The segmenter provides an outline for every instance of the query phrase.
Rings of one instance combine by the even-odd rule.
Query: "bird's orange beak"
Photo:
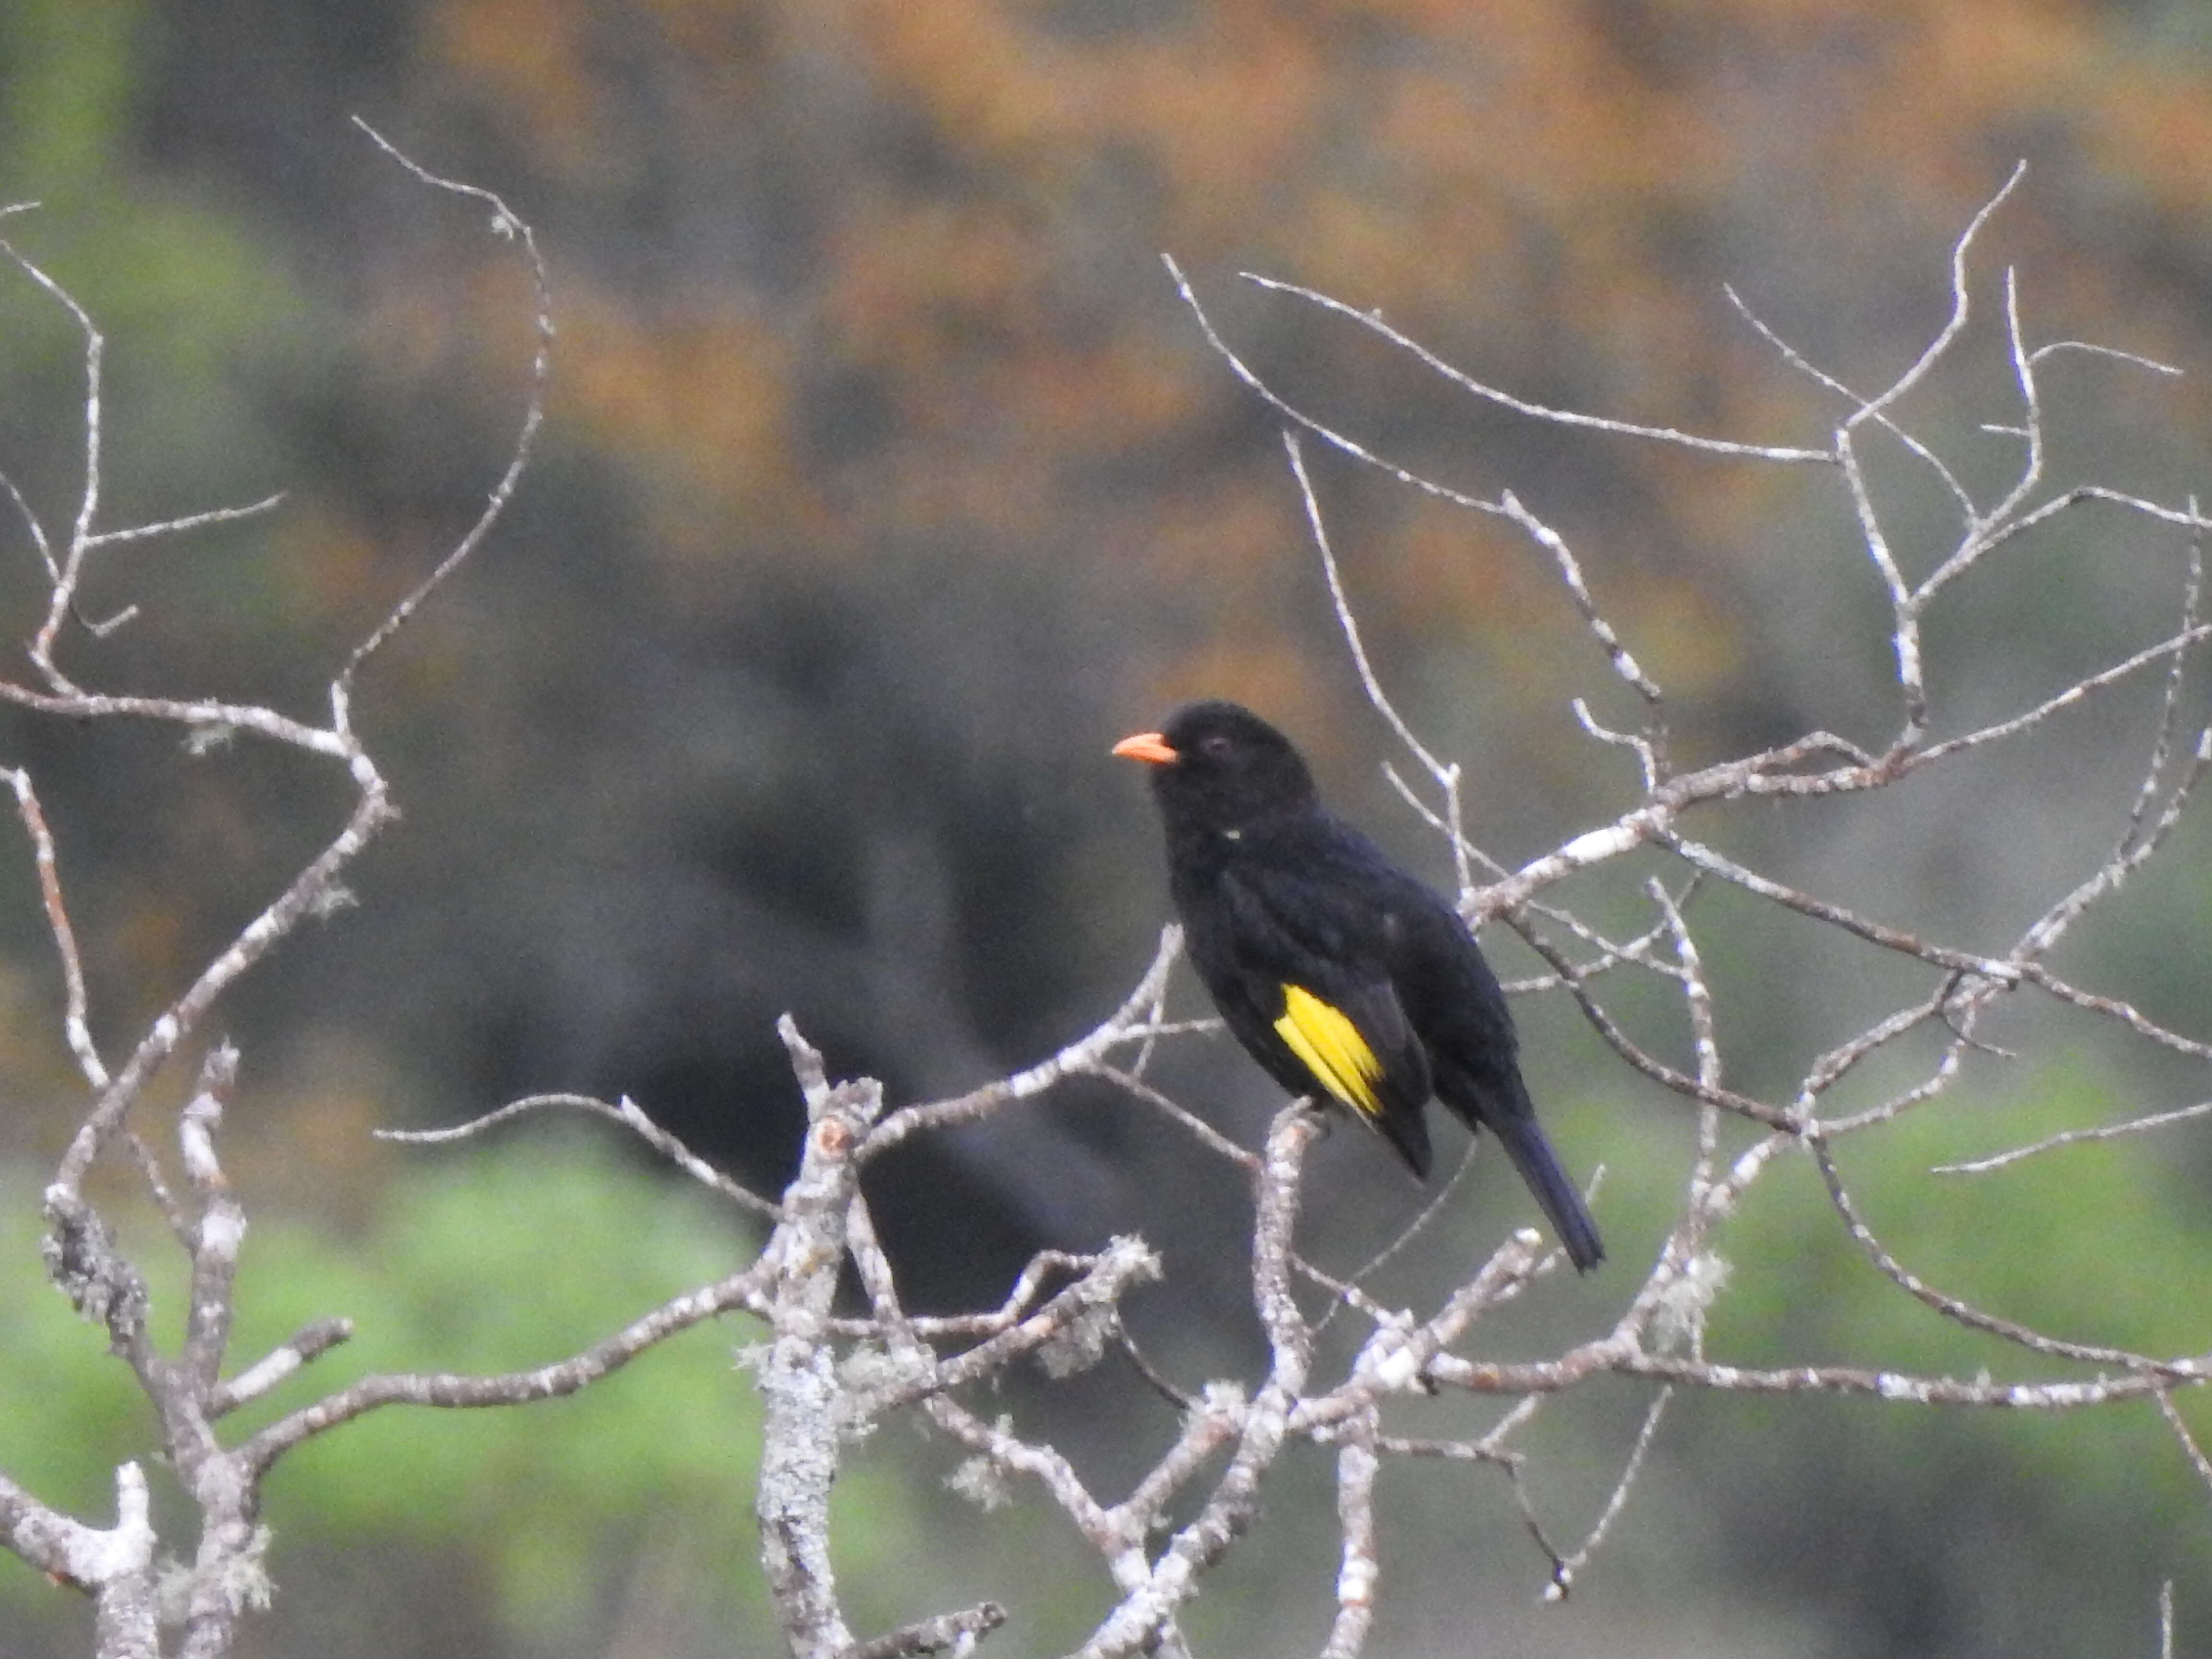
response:
[[[1117,757],[1138,760],[1154,764],[1169,764],[1181,759],[1180,753],[1168,744],[1162,734],[1157,732],[1143,732],[1127,737],[1113,746],[1112,754]]]

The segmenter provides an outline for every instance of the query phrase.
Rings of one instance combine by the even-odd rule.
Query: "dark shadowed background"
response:
[[[789,1009],[837,1072],[880,1076],[896,1099],[961,1090],[1047,1054],[1114,1006],[1150,957],[1165,903],[1156,826],[1114,739],[1200,691],[1268,712],[1304,743],[1333,795],[1442,882],[1449,862],[1384,783],[1388,732],[1364,702],[1304,534],[1277,422],[1202,342],[1158,254],[1285,391],[1395,459],[1467,489],[1509,487],[1570,537],[1628,642],[1674,694],[1687,758],[1830,727],[1879,743],[1891,722],[1879,597],[1827,481],[1571,434],[1471,402],[1369,336],[1238,283],[1253,270],[1312,284],[1398,325],[1490,381],[1557,406],[1774,442],[1821,442],[1832,418],[1730,309],[1725,282],[1811,358],[1857,386],[1894,375],[1942,322],[1949,246],[2024,156],[2028,178],[1993,224],[2043,337],[2076,334],[2185,365],[2180,380],[2068,358],[2048,380],[2069,472],[2179,501],[2212,441],[2212,11],[2190,0],[0,0],[0,199],[43,204],[6,232],[100,320],[107,338],[113,523],[288,493],[274,515],[109,557],[84,597],[131,626],[69,648],[100,686],[240,696],[313,710],[336,659],[471,522],[505,460],[526,390],[529,292],[482,213],[411,182],[348,122],[361,114],[428,167],[496,190],[536,228],[562,335],[537,469],[490,545],[374,668],[359,711],[408,814],[362,866],[356,908],[289,947],[229,1006],[246,1056],[232,1168],[258,1221],[245,1289],[271,1334],[343,1311],[363,1327],[359,1364],[517,1364],[563,1351],[687,1277],[722,1272],[746,1247],[738,1223],[596,1136],[527,1129],[455,1154],[371,1141],[376,1126],[450,1121],[538,1088],[629,1094],[697,1148],[760,1184],[781,1177],[799,1103],[773,1031]],[[1376,1652],[1962,1656],[2152,1650],[2160,1579],[2212,1566],[2206,1498],[2148,1411],[2056,1425],[1911,1417],[1863,1404],[1690,1401],[1601,1560],[1567,1608],[1534,1605],[1544,1579],[1501,1483],[1416,1469],[1385,1488],[1390,1607]],[[589,1398],[533,1416],[390,1419],[305,1455],[278,1478],[275,1612],[251,1652],[623,1656],[765,1651],[732,1329],[694,1338]],[[1476,838],[1509,864],[1611,815],[1625,758],[1576,726],[1569,700],[1619,708],[1602,659],[1522,540],[1328,458],[1316,458],[1369,645],[1406,712],[1439,750],[1466,762]],[[902,1154],[878,1177],[882,1224],[924,1308],[996,1298],[1025,1254],[1139,1230],[1165,1249],[1171,1277],[1136,1316],[1190,1376],[1249,1358],[1237,1240],[1249,1218],[1235,1175],[1104,1094],[1073,1087],[963,1135]],[[328,779],[243,744],[211,761],[161,732],[56,727],[0,713],[0,757],[40,779],[78,913],[97,1030],[150,1015],[327,833],[343,805]],[[2149,704],[2056,726],[2039,745],[1931,788],[1746,832],[1875,913],[1994,946],[2102,852],[2124,811]],[[107,1469],[144,1443],[127,1395],[41,1284],[32,1199],[82,1107],[28,860],[0,831],[0,1463],[43,1493],[106,1515]],[[1981,583],[1930,640],[1961,723],[2028,702],[2178,605],[2178,550],[2136,524],[2074,520],[2062,544]],[[991,1650],[1079,1638],[1096,1580],[1079,1552],[942,1493],[951,1459],[902,1433],[868,1449],[842,1565],[887,1621],[1008,1583],[1067,1585],[1062,1625],[1009,1628]],[[2007,1272],[2153,1322],[2199,1308],[2212,1243],[2201,1133],[2056,1183],[2021,1237],[1977,1232]],[[1914,1340],[1868,1310],[1808,1176],[1729,1243],[1747,1352],[1848,1358]],[[1632,1172],[1675,1147],[1679,1105],[1620,1074],[1568,1007],[1529,1003],[1531,1076],[1576,1166],[1623,1182],[1615,1252],[1632,1267],[1658,1235]],[[79,343],[65,314],[0,272],[0,464],[41,511],[66,522],[79,466]],[[1281,1543],[1224,1573],[1200,1651],[1255,1656],[1309,1645],[1328,1589],[1326,1469],[1277,1495]],[[1858,1012],[1847,968],[1797,955],[1785,930],[1723,946],[1723,1035],[1776,1075]],[[2207,1001],[2212,891],[2197,832],[2094,957],[2119,991],[2163,1018]],[[1379,1149],[1339,1133],[1320,1154],[1317,1252],[1354,1261],[1419,1201]],[[1640,1401],[1601,1392],[1557,1413],[1540,1495],[1571,1514],[1601,1493]],[[1131,1400],[1125,1376],[1025,1401],[1102,1468],[1165,1409]],[[83,1651],[87,1621],[68,1595],[0,1563],[0,1656]],[[1225,1045],[1186,1044],[1162,1075],[1248,1139],[1277,1097]],[[1425,1246],[1441,1280],[1522,1217],[1496,1168]],[[1915,415],[1965,433],[2001,398],[1994,337]],[[1533,1346],[1610,1317],[1602,1282],[1559,1290],[1509,1339]],[[2078,1100],[2208,1093],[2200,1075],[2110,1070],[2086,1049]],[[0,607],[25,636],[44,604],[33,553],[0,528]],[[1934,535],[1942,505],[1899,475],[1894,538]]]

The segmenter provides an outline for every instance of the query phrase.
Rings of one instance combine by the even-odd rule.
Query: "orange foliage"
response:
[[[1787,294],[1814,319],[1856,283],[1940,299],[1948,240],[2034,133],[2077,132],[2106,175],[2177,222],[2197,215],[2212,163],[2212,99],[2189,66],[2132,63],[2105,10],[2069,0],[1665,0],[1579,7],[1549,0],[1200,0],[1133,21],[1075,0],[438,0],[421,40],[426,58],[519,125],[557,169],[611,168],[632,152],[601,46],[615,34],[652,63],[662,152],[706,155],[747,134],[775,155],[807,156],[808,252],[794,292],[733,301],[699,277],[632,315],[605,286],[570,306],[567,395],[609,446],[815,550],[879,546],[887,526],[962,530],[939,544],[968,556],[1023,557],[1075,534],[1224,602],[1199,607],[1242,623],[1230,653],[1267,680],[1243,562],[1279,566],[1296,520],[1217,481],[1174,507],[1079,486],[1085,468],[1121,456],[1175,452],[1225,418],[1237,395],[1148,263],[1170,246],[1217,297],[1240,264],[1311,283],[1391,319],[1524,394],[1743,436],[1802,437],[1808,393],[1754,350],[1717,292],[1723,278]],[[1479,625],[1499,580],[1483,527],[1423,518],[1376,562],[1376,604],[1414,631]],[[1662,465],[1644,473],[1688,557],[1662,580],[1722,583],[1776,489],[1753,472]],[[1405,412],[1352,368],[1374,350],[1345,325],[1229,295],[1221,302],[1385,424]],[[868,375],[890,413],[881,446],[816,465],[796,438],[824,372]],[[2131,292],[2075,234],[2047,237],[2038,277],[2053,295],[2101,302]],[[2013,235],[2033,240],[2052,198],[2031,197],[2007,215]],[[1692,595],[1674,606],[1686,635],[1708,631],[1712,605]],[[1431,420],[1466,417],[1431,389]],[[1249,463],[1279,478],[1263,445]]]
[[[794,483],[785,428],[789,345],[764,319],[734,301],[716,310],[696,305],[668,318],[641,319],[594,290],[566,298],[561,395],[598,444],[647,468],[669,470],[685,490],[704,494],[732,509],[774,514],[778,502],[792,503]]]
[[[526,119],[532,140],[549,159],[574,166],[583,163],[596,149],[596,94],[582,32],[586,16],[580,8],[538,0],[450,0],[427,9],[424,35],[425,53],[443,70],[477,86]]]

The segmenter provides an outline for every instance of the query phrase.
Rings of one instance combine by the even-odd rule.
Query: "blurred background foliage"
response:
[[[449,1121],[540,1086],[628,1093],[717,1159],[763,1183],[790,1161],[799,1116],[773,1018],[788,1007],[841,1072],[870,1071],[908,1097],[970,1085],[1048,1051],[1117,1000],[1165,910],[1141,786],[1104,757],[1112,739],[1198,690],[1256,703],[1294,730],[1344,803],[1443,876],[1376,765],[1386,740],[1336,640],[1285,473],[1274,424],[1205,350],[1155,257],[1173,251],[1239,345],[1285,389],[1395,458],[1469,489],[1512,488],[1571,539],[1631,645],[1674,691],[1690,760],[1816,726],[1879,742],[1894,712],[1863,556],[1829,480],[1539,428],[1470,402],[1340,322],[1234,279],[1243,269],[1311,283],[1401,325],[1485,378],[1536,400],[1731,435],[1818,441],[1832,414],[1731,313],[1724,281],[1817,362],[1871,386],[1910,362],[1947,304],[1946,254],[2018,157],[2030,180],[1991,228],[1978,297],[2015,263],[2039,337],[2082,336],[2181,363],[2178,383],[2081,358],[2051,365],[2054,471],[2179,500],[2212,434],[2212,13],[2195,0],[0,0],[0,200],[39,200],[7,233],[68,285],[110,337],[108,524],[288,493],[257,523],[116,550],[85,596],[97,616],[136,602],[141,617],[65,658],[88,683],[266,699],[312,711],[336,656],[468,523],[502,462],[526,387],[527,289],[481,214],[423,191],[347,124],[361,113],[423,161],[499,191],[535,226],[552,263],[562,338],[542,457],[493,545],[380,663],[359,717],[388,759],[407,819],[373,854],[355,911],[289,946],[226,1010],[246,1052],[229,1165],[257,1223],[243,1286],[242,1355],[310,1316],[344,1313],[361,1335],[318,1369],[520,1364],[564,1352],[683,1285],[727,1270],[747,1225],[708,1209],[623,1148],[558,1131],[513,1132],[465,1157],[371,1141],[374,1127]],[[1387,1479],[1385,1615],[1376,1651],[1975,1656],[2150,1650],[2156,1584],[2172,1576],[2186,1644],[2211,1564],[2206,1501],[2149,1411],[2057,1420],[1917,1413],[1861,1401],[1678,1401],[1610,1551],[1566,1608],[1540,1609],[1541,1565],[1501,1483],[1440,1468]],[[764,1652],[774,1643],[752,1561],[744,1328],[698,1334],[579,1401],[521,1413],[390,1413],[299,1455],[272,1489],[274,1613],[251,1652],[320,1656]],[[2202,1073],[2120,1050],[2045,1007],[2007,1015],[2045,1058],[1846,1159],[1894,1247],[1935,1281],[2073,1336],[2157,1351],[2202,1346],[2208,1164],[2201,1133],[2079,1151],[1964,1182],[1929,1164],[2202,1096]],[[1530,855],[1614,809],[1621,758],[1578,733],[1567,700],[1617,709],[1601,665],[1540,562],[1498,528],[1318,462],[1334,529],[1371,644],[1407,713],[1472,779],[1478,836],[1509,860]],[[339,791],[303,763],[246,746],[184,756],[167,734],[0,718],[61,839],[98,1030],[119,1044],[337,822]],[[1234,1174],[1198,1161],[1155,1121],[1076,1087],[878,1172],[876,1197],[923,1306],[991,1299],[1037,1244],[1140,1230],[1171,1270],[1132,1310],[1160,1358],[1194,1378],[1248,1360],[1235,1238],[1248,1218]],[[1885,917],[1996,946],[2103,855],[2148,744],[2148,690],[1871,802],[1745,815],[1728,843]],[[103,1516],[116,1459],[143,1449],[143,1408],[42,1283],[34,1193],[81,1107],[27,857],[0,858],[0,1465],[43,1494]],[[883,1622],[997,1595],[1018,1605],[994,1651],[1030,1654],[1078,1640],[1101,1605],[1095,1569],[1019,1509],[981,1514],[942,1492],[956,1458],[900,1427],[872,1441],[841,1493],[855,1612]],[[1962,586],[1930,625],[1944,728],[2020,707],[2173,614],[2182,581],[2172,539],[2111,516],[2071,519]],[[1713,1348],[1747,1360],[2016,1364],[1903,1298],[1852,1249],[1807,1167],[1778,1172],[1723,1246],[1735,1273]],[[1533,1077],[1572,1164],[1607,1168],[1601,1216],[1617,1261],[1595,1283],[1553,1286],[1492,1334],[1529,1352],[1605,1320],[1677,1201],[1691,1128],[1680,1106],[1622,1077],[1570,1009],[1524,1002]],[[1895,971],[1720,894],[1694,918],[1747,1086],[1793,1078],[1802,1061],[1903,994]],[[2065,962],[2156,1015],[2185,1022],[2207,1005],[2207,831],[2186,828]],[[51,523],[73,510],[81,346],[68,319],[25,281],[0,281],[0,462]],[[1272,1654],[1310,1642],[1331,1572],[1325,1467],[1302,1468],[1194,1626],[1206,1652]],[[1625,1386],[1564,1401],[1547,1419],[1532,1478],[1571,1534],[1609,1478],[1645,1401]],[[1102,1375],[1012,1400],[1110,1480],[1166,1429],[1164,1409]],[[1313,1249],[1356,1261],[1417,1201],[1376,1147],[1350,1134],[1321,1152]],[[1986,339],[1908,413],[1984,485],[2008,463],[2006,369]],[[1398,1290],[1443,1285],[1521,1216],[1497,1170],[1394,1266]],[[67,1594],[0,1565],[0,1653],[76,1653],[88,1620]],[[1170,1054],[1164,1074],[1247,1134],[1273,1103],[1219,1045]],[[1899,467],[1882,474],[1908,563],[1936,556],[1943,505]],[[17,530],[0,606],[27,635],[44,602]],[[1608,872],[1574,896],[1616,920],[1649,870]],[[1654,1004],[1638,1028],[1679,1044],[1678,1015]]]

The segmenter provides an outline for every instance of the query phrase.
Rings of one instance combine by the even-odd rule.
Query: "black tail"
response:
[[[1577,1269],[1589,1272],[1603,1259],[1604,1252],[1599,1233],[1577,1188],[1566,1176],[1540,1127],[1531,1115],[1513,1117],[1490,1123],[1521,1176],[1537,1200]]]
[[[1584,1273],[1606,1258],[1606,1246],[1597,1239],[1597,1227],[1551,1147],[1517,1068],[1509,1062],[1504,1072],[1497,1067],[1437,1066],[1436,1097],[1475,1133],[1486,1130],[1499,1139],[1513,1163],[1566,1249],[1566,1258]]]

